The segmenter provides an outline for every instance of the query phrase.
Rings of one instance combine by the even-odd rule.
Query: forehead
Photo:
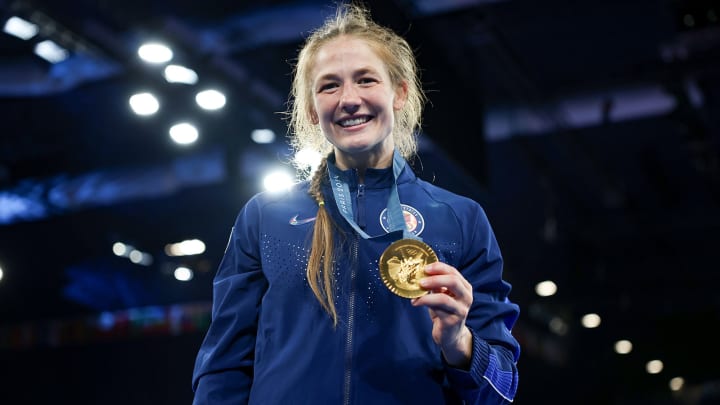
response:
[[[319,48],[315,57],[311,77],[314,79],[327,75],[340,74],[344,72],[351,72],[355,70],[374,70],[382,74],[387,74],[385,63],[373,46],[370,41],[360,38],[345,36],[341,36],[330,41]]]

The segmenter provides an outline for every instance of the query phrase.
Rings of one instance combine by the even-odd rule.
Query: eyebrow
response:
[[[367,74],[372,74],[379,75],[379,73],[374,69],[370,67],[363,67],[358,69],[353,72],[353,76],[361,76]],[[337,79],[338,75],[334,73],[326,73],[319,77],[316,82],[319,82],[325,80],[330,80]]]

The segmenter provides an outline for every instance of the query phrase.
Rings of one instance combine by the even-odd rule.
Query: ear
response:
[[[397,111],[403,109],[404,105],[407,100],[408,92],[408,85],[406,81],[402,81],[397,87],[395,91],[395,96],[393,104],[393,108]]]

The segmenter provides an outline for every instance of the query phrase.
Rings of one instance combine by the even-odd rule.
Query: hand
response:
[[[467,369],[470,363],[472,352],[472,334],[465,324],[473,299],[472,286],[461,274],[458,270],[447,264],[440,262],[436,262],[425,267],[426,277],[420,280],[420,286],[432,292],[411,301],[413,306],[427,306],[433,325],[432,336],[434,340],[440,347],[445,359],[451,366]]]

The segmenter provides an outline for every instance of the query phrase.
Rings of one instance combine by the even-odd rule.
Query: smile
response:
[[[371,116],[360,116],[358,117],[353,117],[337,121],[337,124],[345,128],[360,125],[370,121],[373,117]]]

